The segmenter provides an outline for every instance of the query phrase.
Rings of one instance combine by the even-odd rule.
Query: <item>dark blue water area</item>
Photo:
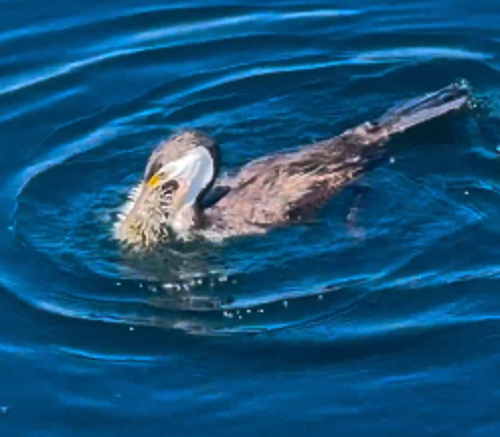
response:
[[[0,0],[0,437],[135,436],[497,436],[500,431],[500,64],[500,6],[496,0],[398,2],[390,0],[312,1],[152,1],[126,0],[28,2]],[[138,181],[153,147],[182,126],[203,129],[220,143],[224,172],[231,171],[253,159],[339,134],[345,129],[376,116],[403,99],[442,87],[458,78],[466,78],[488,111],[452,115],[402,135],[389,144],[389,158],[331,200],[313,221],[257,236],[216,243],[187,243],[143,259],[122,252],[112,237],[112,225],[129,189]]]

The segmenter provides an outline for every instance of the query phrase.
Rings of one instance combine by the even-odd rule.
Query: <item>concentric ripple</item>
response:
[[[332,337],[361,335],[381,321],[381,292],[389,294],[404,288],[413,290],[498,275],[498,266],[479,255],[457,253],[458,247],[481,232],[496,240],[499,234],[486,224],[498,215],[498,179],[495,175],[497,129],[466,117],[452,117],[393,142],[389,161],[368,174],[359,186],[348,189],[329,204],[315,222],[271,233],[264,237],[230,241],[221,244],[201,243],[167,247],[155,256],[137,260],[119,249],[110,232],[119,207],[140,175],[150,151],[163,138],[181,126],[198,127],[215,136],[222,147],[224,170],[233,170],[252,159],[338,134],[342,129],[377,115],[399,99],[438,87],[456,78],[458,70],[474,84],[499,83],[497,42],[453,34],[446,27],[427,29],[424,17],[413,21],[412,29],[402,26],[397,39],[387,39],[369,24],[380,23],[381,17],[404,20],[409,12],[405,7],[350,9],[310,8],[299,3],[283,7],[137,8],[112,16],[72,18],[64,15],[52,26],[28,24],[27,31],[6,30],[0,41],[17,51],[35,37],[41,42],[78,35],[79,44],[61,58],[51,53],[50,44],[36,57],[5,57],[5,67],[24,73],[8,77],[0,86],[1,122],[6,132],[17,132],[22,149],[2,150],[7,182],[4,205],[14,217],[11,236],[5,240],[12,255],[2,260],[5,270],[23,263],[22,280],[12,271],[2,281],[18,297],[36,307],[71,317],[118,323],[176,328],[202,334],[274,331],[293,327],[292,334],[309,327],[319,336],[335,324],[344,326]],[[437,303],[415,310],[416,321],[434,317],[434,323],[451,323],[447,296]],[[359,47],[371,31],[374,47]],[[403,302],[397,303],[400,314],[412,313]],[[412,35],[422,31],[421,44],[415,46]],[[401,329],[402,325],[395,322],[379,329]],[[359,325],[346,321],[346,314],[360,319]],[[470,161],[476,161],[477,173],[470,174]],[[374,304],[380,313],[367,318]],[[495,89],[488,89],[490,99],[495,100]]]

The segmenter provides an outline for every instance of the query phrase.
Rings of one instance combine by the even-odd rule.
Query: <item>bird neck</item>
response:
[[[197,202],[193,204],[187,204],[177,211],[172,219],[171,224],[172,229],[176,232],[181,233],[189,232],[189,231],[203,227],[205,223],[205,214]]]

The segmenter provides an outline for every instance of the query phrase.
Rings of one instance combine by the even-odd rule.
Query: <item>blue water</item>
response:
[[[497,436],[500,431],[500,226],[500,7],[496,0],[396,1],[391,0],[234,2],[108,0],[33,2],[0,0],[0,414],[0,437],[135,436]],[[152,259],[138,260],[123,255],[109,235],[119,207],[140,176],[152,147],[180,126],[199,127],[215,137],[222,148],[224,172],[255,158],[332,136],[353,125],[376,116],[399,100],[444,86],[457,78],[466,78],[491,108],[487,115],[454,115],[402,136],[391,144],[389,161],[367,173],[360,187],[346,190],[330,202],[313,223],[217,245],[203,244],[180,247]]]

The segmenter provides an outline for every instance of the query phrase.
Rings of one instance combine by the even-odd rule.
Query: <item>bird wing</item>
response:
[[[256,226],[274,226],[287,222],[307,218],[333,195],[360,174],[370,154],[366,152],[373,147],[373,142],[367,142],[367,138],[354,131],[348,131],[341,136],[306,147],[294,153],[278,154],[255,161],[242,168],[236,176],[225,181],[231,190],[216,205],[228,222],[243,222]]]

